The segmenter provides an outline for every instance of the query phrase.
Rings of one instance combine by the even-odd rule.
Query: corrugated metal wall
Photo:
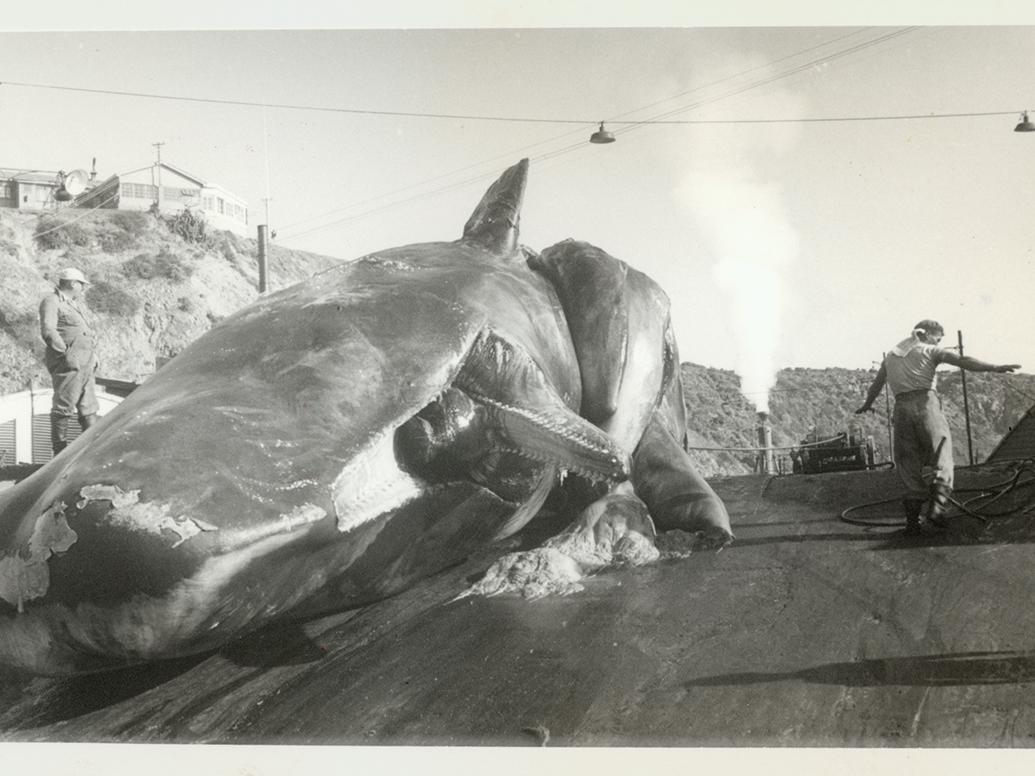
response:
[[[49,462],[53,456],[50,434],[50,417],[49,413],[37,414],[33,416],[32,439],[32,463],[39,464]],[[72,419],[69,423],[68,434],[68,441],[71,442],[81,434],[81,429],[76,419]]]
[[[16,453],[16,421],[13,419],[0,423],[0,465],[13,465],[17,462]]]

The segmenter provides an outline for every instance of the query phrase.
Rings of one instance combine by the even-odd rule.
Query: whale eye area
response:
[[[484,421],[484,414],[476,403],[464,392],[450,387],[396,430],[395,437],[396,458],[407,471],[432,482],[463,477],[473,463],[490,452],[491,445]]]
[[[534,489],[544,465],[508,448],[500,429],[496,408],[477,402],[461,389],[450,387],[396,430],[394,444],[396,458],[401,468],[429,483],[448,483],[463,480],[471,481],[492,491],[505,500],[516,501],[523,499]]]

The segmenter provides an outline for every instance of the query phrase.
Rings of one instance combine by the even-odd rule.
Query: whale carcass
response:
[[[519,213],[529,166],[525,159],[503,173],[482,199],[458,241],[410,245],[372,254],[265,297],[221,322],[177,356],[52,462],[0,496],[0,662],[44,674],[72,673],[207,651],[278,619],[339,610],[391,595],[525,526],[557,487],[567,488],[580,508],[621,493],[643,503],[658,527],[701,531],[723,541],[732,538],[726,509],[693,467],[684,449],[685,414],[667,298],[652,280],[591,245],[568,240],[537,254],[518,243]]]

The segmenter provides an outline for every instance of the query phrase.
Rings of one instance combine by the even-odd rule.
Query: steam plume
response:
[[[759,411],[769,412],[769,392],[775,381],[777,348],[781,335],[781,322],[786,296],[784,274],[797,253],[797,236],[786,220],[779,186],[754,179],[747,171],[726,169],[720,173],[697,174],[680,191],[714,252],[713,276],[726,298],[729,316],[737,341],[736,370],[742,379],[742,391]]]

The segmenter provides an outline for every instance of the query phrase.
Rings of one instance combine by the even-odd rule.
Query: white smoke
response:
[[[781,324],[787,297],[786,273],[798,253],[798,239],[786,218],[780,186],[756,178],[749,169],[727,167],[721,170],[694,174],[678,193],[691,209],[700,230],[710,244],[714,254],[713,276],[726,298],[727,308],[738,346],[735,369],[742,379],[742,391],[759,411],[769,412],[769,392],[775,382],[777,349],[781,338]]]

